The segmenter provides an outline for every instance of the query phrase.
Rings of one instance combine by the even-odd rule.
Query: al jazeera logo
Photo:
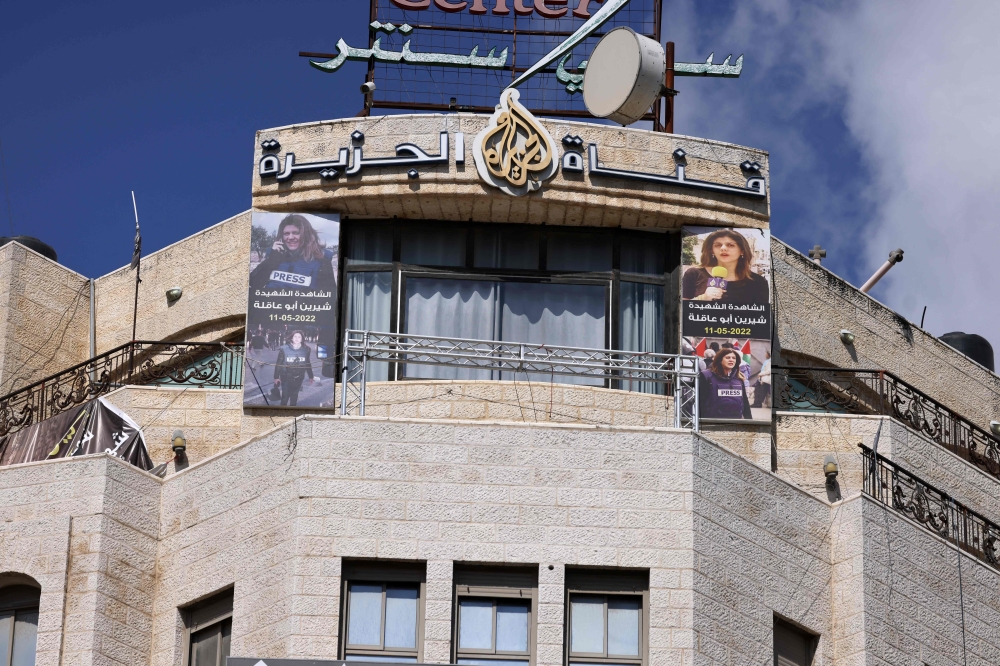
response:
[[[519,90],[509,89],[502,93],[500,102],[486,127],[474,139],[473,154],[479,175],[485,181],[511,195],[520,196],[539,189],[545,181],[555,175],[558,167],[558,157],[555,143],[546,130],[525,107],[519,104]]]

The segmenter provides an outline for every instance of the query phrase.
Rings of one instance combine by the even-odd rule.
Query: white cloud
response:
[[[1000,276],[997,272],[998,214],[1000,207],[1000,79],[994,65],[995,32],[1000,22],[1000,2],[964,0],[959,2],[868,0],[847,11],[829,15],[819,36],[824,40],[826,69],[845,91],[845,123],[858,142],[873,179],[867,194],[875,206],[868,228],[871,240],[864,250],[870,269],[884,261],[888,250],[900,245],[907,253],[904,262],[892,270],[874,293],[912,319],[918,317],[923,305],[928,305],[927,329],[939,334],[954,330],[980,333],[1000,347]]]
[[[780,206],[772,210],[775,234],[801,248],[822,241],[830,250],[832,267],[857,285],[870,275],[896,246],[906,250],[906,258],[875,289],[872,294],[910,319],[919,322],[922,306],[928,305],[926,328],[937,334],[959,329],[984,335],[1000,350],[1000,273],[997,269],[1000,198],[1000,79],[993,64],[996,27],[1000,24],[1000,2],[979,0],[945,3],[934,0],[868,0],[841,3],[756,0],[737,3],[729,16],[706,8],[692,20],[692,0],[666,12],[666,35],[678,43],[679,60],[709,53],[746,52],[744,75],[737,81],[681,79],[677,118],[678,132],[754,145],[771,151],[772,187]]]

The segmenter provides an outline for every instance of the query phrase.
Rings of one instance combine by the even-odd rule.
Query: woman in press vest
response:
[[[303,331],[296,330],[291,333],[288,343],[280,348],[277,359],[275,373],[276,384],[280,392],[280,405],[285,406],[297,406],[298,395],[306,376],[313,381],[317,381],[312,370],[311,359],[311,349],[303,342],[304,338]]]
[[[751,419],[752,415],[747,393],[746,378],[740,370],[740,355],[734,348],[723,348],[716,354],[708,368],[702,372],[699,384],[699,413],[701,418],[736,419]]]
[[[277,231],[277,238],[264,259],[250,274],[250,287],[260,289],[293,289],[301,291],[325,290],[333,292],[336,288],[336,275],[333,268],[333,252],[322,245],[316,232],[306,217],[296,214],[291,214],[282,219]]]

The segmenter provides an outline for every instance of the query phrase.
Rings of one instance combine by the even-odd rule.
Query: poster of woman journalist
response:
[[[336,371],[337,298],[339,215],[319,214],[252,212],[252,219],[244,378],[244,405],[250,407],[273,407],[333,409]]]
[[[704,419],[770,421],[772,398],[771,364],[770,239],[768,230],[746,228],[684,227],[682,245],[682,352],[699,357],[699,390],[700,416]]]

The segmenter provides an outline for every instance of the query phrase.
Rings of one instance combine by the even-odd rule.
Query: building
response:
[[[134,272],[126,267],[92,281],[16,243],[0,246],[0,423],[5,434],[100,394],[140,425],[154,464],[171,460],[174,430],[182,430],[187,450],[160,478],[105,452],[0,467],[0,663],[75,664],[216,665],[225,653],[249,659],[306,658],[511,666],[729,664],[1000,664],[1000,526],[1000,441],[988,426],[1000,411],[1000,378],[768,234],[768,155],[760,150],[670,134],[568,121],[534,121],[562,145],[558,167],[531,195],[512,196],[481,177],[473,140],[491,121],[484,115],[453,113],[334,120],[259,131],[256,141],[253,211],[339,215],[336,342],[306,333],[307,345],[343,349],[346,328],[390,333],[389,349],[415,334],[479,340],[484,360],[460,369],[441,348],[366,366],[364,416],[355,403],[340,414],[343,357],[316,358],[314,385],[335,398],[320,408],[244,407],[242,357],[275,367],[245,346],[249,265],[264,256],[246,211],[142,259],[136,339],[155,343],[131,344]],[[773,337],[739,351],[751,374],[735,396],[753,398],[755,419],[713,419],[684,406],[710,346],[682,338],[682,272],[699,254],[684,243],[684,227],[733,228],[755,234],[754,261],[769,281]],[[555,356],[528,366],[501,357],[500,344],[540,343]],[[680,361],[636,378],[629,366],[683,351],[698,367],[682,378]],[[620,366],[606,349],[636,354]],[[284,345],[264,336],[258,349]]]

